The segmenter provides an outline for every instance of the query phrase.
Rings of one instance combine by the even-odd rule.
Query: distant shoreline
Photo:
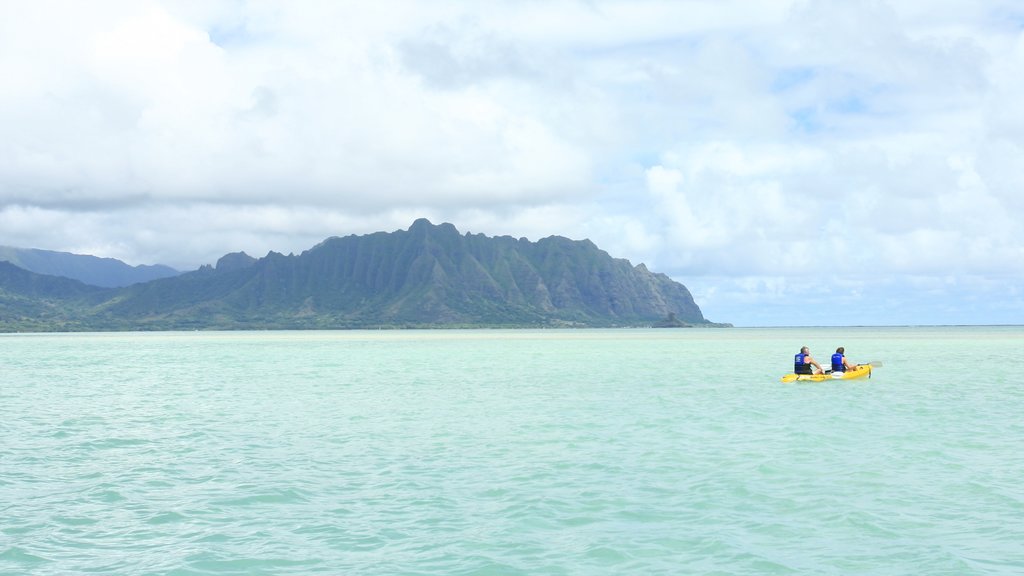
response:
[[[336,332],[340,333],[367,332],[440,332],[449,331],[458,332],[491,331],[526,332],[563,331],[567,332],[606,331],[633,331],[672,332],[674,331],[652,326],[602,326],[572,327],[482,326],[386,327],[329,328],[218,328],[149,330],[142,329],[104,330],[48,330],[2,331],[0,337],[17,335],[98,334],[144,334],[237,333]],[[689,326],[684,328],[731,328],[736,331],[755,330],[777,330],[781,331],[800,330],[871,330],[906,329],[1024,329],[1024,324],[981,324],[975,325],[958,324],[948,325],[818,326],[741,326],[699,325]],[[681,332],[692,332],[690,329]]]
[[[776,326],[740,326],[734,325],[733,328],[744,329],[748,328],[765,329],[829,329],[836,328],[847,329],[868,328],[872,329],[885,328],[941,328],[964,327],[1020,327],[1024,328],[1024,324],[894,324],[890,325],[808,325],[804,326],[798,325]]]

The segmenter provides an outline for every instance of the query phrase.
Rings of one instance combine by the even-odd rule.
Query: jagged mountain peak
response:
[[[235,270],[249,267],[255,264],[258,260],[242,251],[227,254],[219,259],[216,264],[215,269],[219,271]]]
[[[420,218],[407,230],[329,238],[296,256],[271,252],[258,260],[242,252],[224,255],[213,267],[127,288],[82,312],[85,325],[106,323],[134,329],[185,328],[316,328],[486,326],[622,326],[655,325],[671,315],[688,325],[707,323],[686,287],[662,275],[649,273],[644,265],[632,266],[628,260],[613,258],[590,241],[553,236],[533,242],[508,236],[463,235],[450,223],[436,225]]]

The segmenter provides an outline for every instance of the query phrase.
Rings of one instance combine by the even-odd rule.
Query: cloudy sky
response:
[[[0,18],[0,244],[84,253],[189,270],[231,251],[299,253],[329,236],[407,229],[416,217],[454,224],[460,231],[537,239],[551,235],[592,240],[611,255],[646,265],[687,285],[708,318],[746,326],[778,325],[1024,323],[1024,5],[1015,0],[628,0],[412,1],[2,0]]]

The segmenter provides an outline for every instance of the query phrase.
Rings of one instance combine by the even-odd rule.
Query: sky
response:
[[[630,0],[352,1],[168,0],[0,0],[0,245],[74,252],[191,270],[234,251],[300,253],[328,237],[407,229],[420,216],[476,234],[589,239],[610,254],[667,275],[688,287],[707,318],[740,326],[1024,324],[1024,53],[1024,4],[1014,0]]]

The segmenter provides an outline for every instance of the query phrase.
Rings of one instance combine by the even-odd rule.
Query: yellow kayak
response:
[[[871,364],[862,364],[853,369],[846,372],[838,372],[827,374],[799,375],[792,373],[786,375],[781,378],[782,383],[788,383],[797,381],[820,382],[834,380],[845,380],[860,379],[870,377],[872,366]]]

